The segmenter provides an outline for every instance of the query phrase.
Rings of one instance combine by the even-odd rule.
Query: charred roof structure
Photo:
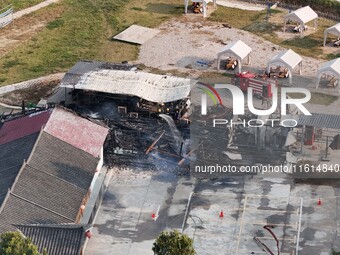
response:
[[[74,105],[78,106],[90,105],[94,106],[105,102],[114,103],[117,112],[124,113],[135,113],[149,115],[149,113],[174,113],[182,107],[183,100],[187,100],[191,88],[196,82],[190,79],[164,75],[155,74],[139,71],[134,66],[126,64],[119,64],[87,61],[87,62],[82,61],[77,63],[65,76],[60,85],[60,95],[59,100],[66,105]],[[59,101],[51,98],[50,100],[54,102]]]

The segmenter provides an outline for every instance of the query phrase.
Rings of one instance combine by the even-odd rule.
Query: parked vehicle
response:
[[[232,80],[232,84],[237,86],[241,88],[241,90],[246,92],[248,88],[249,87],[253,88],[253,95],[259,98],[271,98],[272,96],[273,88],[274,86],[278,87],[278,83],[276,79],[271,79],[265,76],[260,76],[254,73],[248,72],[243,72],[235,75]]]

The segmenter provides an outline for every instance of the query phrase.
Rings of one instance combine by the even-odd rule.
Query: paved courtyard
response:
[[[96,255],[120,255],[139,254],[152,255],[152,244],[162,230],[180,229],[183,221],[188,196],[192,190],[192,183],[185,178],[181,178],[164,172],[158,173],[145,173],[134,174],[132,170],[124,170],[114,175],[111,180],[98,214],[93,231],[93,236],[87,246],[86,253]],[[151,216],[155,214],[154,218]]]
[[[291,179],[279,178],[256,178],[247,177],[242,185],[242,180],[236,181],[205,181],[196,186],[195,192],[192,196],[186,221],[184,232],[194,239],[194,244],[198,255],[202,254],[237,254],[241,255],[252,254],[265,254],[263,244],[276,254],[278,245],[281,254],[329,254],[331,247],[339,245],[337,240],[338,226],[337,205],[339,199],[336,195],[338,189],[322,183],[318,185],[304,183],[296,184]],[[262,227],[267,226],[276,237],[278,244],[271,233]],[[318,205],[318,197],[321,197],[321,205]],[[259,246],[255,241],[260,241]],[[223,211],[223,217],[220,216]]]

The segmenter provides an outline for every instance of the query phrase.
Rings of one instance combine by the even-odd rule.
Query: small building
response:
[[[273,65],[282,65],[288,67],[289,83],[292,83],[292,79],[293,69],[295,69],[298,65],[299,67],[299,72],[301,75],[302,71],[302,57],[293,51],[294,50],[288,49],[290,50],[283,51],[279,53],[270,60],[267,64],[267,72],[270,73],[270,67]]]
[[[314,21],[314,30],[318,29],[317,28],[318,22],[317,24],[318,18],[318,14],[308,6],[306,6],[301,8],[300,8],[292,12],[291,12],[284,17],[284,26],[283,30],[285,33],[286,29],[286,26],[288,21],[294,21],[300,24],[300,35],[303,36],[303,32],[305,27],[308,22]]]
[[[252,50],[249,46],[242,41],[238,40],[230,43],[222,48],[221,50],[217,55],[217,70],[221,69],[220,68],[220,64],[222,56],[227,55],[231,55],[237,58],[238,64],[238,70],[240,73],[242,68],[241,65],[241,61],[246,58],[247,58],[247,64],[250,64],[250,54]]]
[[[61,107],[57,107],[5,122],[1,127],[0,132],[1,136],[0,151],[1,160],[7,161],[0,164],[0,234],[9,231],[16,231],[20,229],[38,245],[40,249],[53,247],[59,250],[48,250],[48,254],[55,255],[67,254],[81,255],[78,248],[83,245],[84,229],[78,226],[72,226],[77,229],[79,238],[81,232],[82,239],[76,240],[76,236],[70,236],[68,240],[50,245],[45,239],[51,238],[48,242],[53,242],[52,237],[35,236],[34,231],[44,231],[40,228],[32,225],[37,224],[54,224],[53,229],[43,226],[46,231],[54,232],[57,236],[61,232],[73,232],[69,229],[65,230],[64,224],[76,224],[80,223],[85,226],[92,223],[90,218],[84,215],[94,215],[98,207],[92,204],[103,198],[91,189],[102,184],[102,178],[105,174],[106,169],[103,165],[103,146],[108,132],[108,128],[92,121],[81,117],[74,113]],[[75,247],[67,247],[75,240]],[[68,249],[73,249],[72,253],[64,252]],[[26,227],[32,224],[29,231]],[[22,226],[26,226],[24,230],[22,230]]]
[[[120,114],[128,114],[136,112],[140,114],[160,113],[165,112],[170,114],[179,110],[179,104],[189,96],[191,88],[196,82],[190,79],[166,75],[153,74],[136,70],[130,66],[125,66],[119,69],[120,65],[111,63],[104,65],[93,65],[92,62],[79,62],[66,74],[60,85],[60,90],[64,93],[65,103],[68,105],[72,104],[77,105],[97,105],[101,102],[105,101],[114,101],[116,105],[116,109],[112,109],[112,112],[116,112]]]

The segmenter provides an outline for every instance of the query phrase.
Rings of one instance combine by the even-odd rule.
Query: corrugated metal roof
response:
[[[4,123],[0,130],[0,144],[4,144],[34,133],[41,131],[42,126],[46,124],[51,114],[51,110],[47,110],[42,112],[34,113],[27,116],[12,120]]]
[[[339,129],[340,129],[340,115],[334,115],[322,114],[312,113],[312,115],[300,115],[298,120],[298,124],[301,125],[311,126],[320,128]]]
[[[30,158],[19,174],[9,194],[9,198],[4,202],[2,210],[0,213],[0,233],[14,229],[13,224],[42,224],[71,223],[75,222],[82,202],[88,192],[99,160],[88,153],[73,146],[43,131],[38,140]]]
[[[85,233],[84,226],[76,224],[69,224],[47,225],[31,224],[33,225],[20,225],[16,226],[25,236],[31,239],[33,244],[37,245],[39,252],[43,252],[44,249],[46,249],[48,255],[80,255],[81,250],[85,239]]]
[[[108,128],[99,125],[89,120],[83,118],[70,111],[57,107],[53,111],[44,129],[48,133],[68,143],[73,146],[82,150],[96,157],[99,157],[101,153],[101,149],[105,141],[106,137],[108,133]]]
[[[149,73],[133,71],[109,70],[105,70],[101,69],[101,70],[89,72],[83,75],[78,83],[74,87],[76,89],[95,91],[114,94],[121,94],[139,97],[152,102],[162,103],[176,101],[188,97],[190,91],[190,87],[194,82],[190,79],[176,77],[170,76],[153,74]],[[62,83],[61,83],[60,87],[65,87],[74,88],[72,86]]]
[[[27,160],[30,154],[38,136],[38,132],[33,134],[2,145],[0,145],[0,207],[8,191],[12,186],[15,179],[20,169],[23,164],[24,160]]]
[[[49,210],[31,203],[30,202],[15,195],[10,193],[8,198],[1,212],[0,217],[0,234],[9,231],[15,231],[16,227],[12,224],[46,224],[69,223],[74,223],[70,220],[68,220],[61,216],[50,211]]]

